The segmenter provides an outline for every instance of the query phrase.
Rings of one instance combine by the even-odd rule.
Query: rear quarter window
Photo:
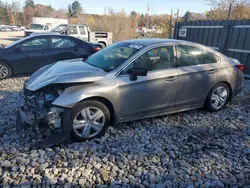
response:
[[[220,61],[220,57],[217,55],[210,52],[204,51],[203,54],[203,63],[205,64],[218,63]]]

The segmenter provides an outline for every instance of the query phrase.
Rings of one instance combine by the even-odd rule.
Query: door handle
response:
[[[212,70],[208,70],[208,74],[213,74],[218,71],[215,69],[210,69]]]
[[[41,54],[48,54],[48,52],[44,51],[45,52],[41,52]]]
[[[74,52],[78,52],[80,50],[78,49],[73,49]]]
[[[171,77],[167,77],[166,81],[171,82],[177,79],[177,77],[175,76],[169,76]]]

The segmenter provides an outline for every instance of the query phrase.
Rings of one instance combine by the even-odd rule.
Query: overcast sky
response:
[[[204,12],[210,8],[206,5],[206,0],[80,0],[80,2],[83,8],[85,13],[101,14],[104,13],[104,9],[105,7],[109,7],[113,8],[117,10],[123,10],[129,13],[133,10],[134,10],[141,13],[146,13],[147,11],[147,4],[149,4],[151,8],[151,13],[156,14],[170,14],[172,8],[175,12],[179,9],[182,16],[187,10],[194,12]],[[63,8],[67,8],[68,4],[72,3],[74,1],[72,0],[34,0],[35,4],[43,4],[47,5],[51,4],[52,6],[53,7],[58,9]],[[20,0],[22,1],[23,5],[25,0]],[[11,0],[6,1],[11,3]]]

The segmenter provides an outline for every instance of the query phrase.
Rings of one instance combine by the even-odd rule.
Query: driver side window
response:
[[[169,69],[174,67],[174,59],[173,46],[168,46],[164,47],[157,48],[150,50],[139,57],[125,69],[122,73],[122,75],[127,74],[130,72],[133,67],[144,68],[148,70],[149,71],[153,71],[160,70]]]

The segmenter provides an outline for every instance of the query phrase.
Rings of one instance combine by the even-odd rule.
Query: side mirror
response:
[[[2,44],[0,44],[0,48],[4,48],[5,46]]]
[[[130,76],[130,80],[133,81],[137,80],[137,76],[147,76],[147,71],[148,73],[147,69],[138,67],[134,67],[130,70],[132,71],[129,71]]]

